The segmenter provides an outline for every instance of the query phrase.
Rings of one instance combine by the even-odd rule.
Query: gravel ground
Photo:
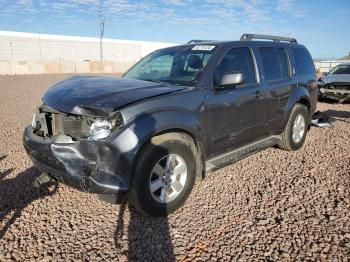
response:
[[[61,184],[50,184],[37,189],[31,184],[40,171],[33,167],[22,146],[21,137],[23,128],[30,123],[35,107],[40,104],[40,97],[48,85],[68,75],[40,75],[36,76],[0,76],[0,261],[12,260],[69,261],[99,261],[114,260],[171,261],[175,259],[180,261],[231,260],[322,260],[343,261],[350,260],[350,108],[349,104],[344,105],[319,103],[318,108],[338,120],[333,128],[311,128],[304,147],[296,152],[288,152],[273,148],[264,151],[208,175],[207,179],[197,184],[185,205],[166,219],[143,217],[130,210],[127,205],[116,206],[99,201],[95,196],[79,192]]]

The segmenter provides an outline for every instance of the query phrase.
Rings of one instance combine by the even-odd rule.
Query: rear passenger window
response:
[[[288,61],[286,56],[286,52],[284,48],[262,47],[261,49],[260,47],[260,52],[263,64],[264,72],[265,77],[267,81],[277,80],[284,79],[289,77],[289,72]]]
[[[215,72],[214,76],[214,80],[215,84],[218,84],[222,76],[226,73],[242,72],[245,77],[244,84],[249,84],[256,83],[255,69],[250,49],[245,47],[240,48],[233,48],[226,53],[222,59]]]
[[[277,53],[279,60],[279,64],[282,78],[288,78],[289,76],[288,61],[286,56],[286,52],[285,49],[281,48],[276,48]]]
[[[297,74],[315,74],[315,68],[311,56],[308,51],[304,48],[292,48],[292,51],[295,59],[296,65]]]

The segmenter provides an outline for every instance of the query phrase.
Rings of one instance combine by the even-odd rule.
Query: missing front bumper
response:
[[[324,88],[320,88],[320,93],[321,97],[332,99],[337,101],[340,103],[346,102],[346,101],[350,100],[350,89],[341,89],[340,87],[334,88],[326,88],[322,87]]]
[[[31,128],[27,127],[24,132],[23,141],[24,146],[28,154],[36,166],[43,171],[49,173],[59,181],[64,183],[81,191],[98,194],[107,194],[116,195],[125,193],[128,189],[125,179],[119,174],[120,170],[119,166],[122,162],[123,157],[115,147],[103,141],[72,141],[70,137],[59,135],[48,138],[44,138],[34,135]]]

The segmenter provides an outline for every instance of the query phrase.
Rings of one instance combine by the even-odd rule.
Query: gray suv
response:
[[[142,213],[154,216],[165,216],[179,208],[189,196],[196,179],[203,179],[207,172],[227,165],[265,148],[277,145],[284,150],[297,150],[303,145],[317,101],[317,89],[315,69],[309,52],[294,39],[274,36],[244,34],[240,41],[219,42],[194,40],[184,45],[157,50],[141,60],[120,78],[95,76],[75,76],[53,85],[43,95],[43,104],[38,107],[31,126],[25,129],[23,137],[24,147],[36,166],[45,173],[36,180],[39,184],[54,179],[80,190],[96,194],[104,200],[118,204],[125,196],[133,207]]]

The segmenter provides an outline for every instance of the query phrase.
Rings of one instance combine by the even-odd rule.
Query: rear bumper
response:
[[[104,141],[73,141],[70,137],[62,135],[54,136],[50,138],[43,138],[33,134],[31,127],[27,127],[24,132],[23,137],[23,143],[26,150],[35,165],[41,170],[48,173],[59,181],[84,192],[88,192],[98,194],[109,194],[118,195],[128,191],[128,184],[131,174],[130,172],[131,168],[118,147],[115,144]]]

